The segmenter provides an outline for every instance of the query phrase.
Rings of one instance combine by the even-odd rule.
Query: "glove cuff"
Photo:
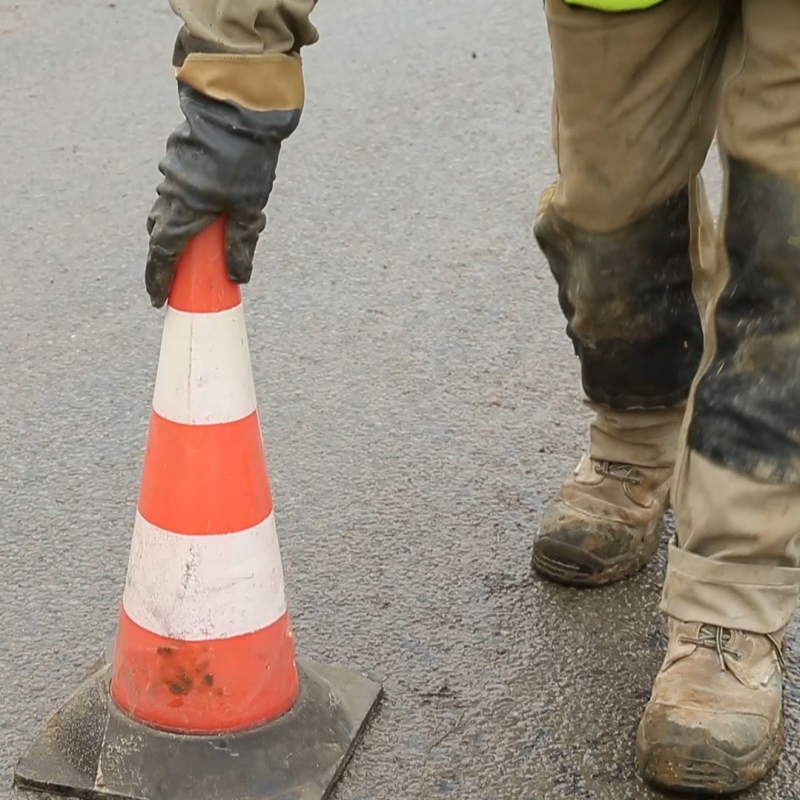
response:
[[[259,55],[190,53],[176,70],[176,77],[178,81],[187,85],[206,96],[221,101],[234,103],[247,110],[262,112],[269,111],[301,111],[304,105],[305,91],[301,56],[274,54]]]

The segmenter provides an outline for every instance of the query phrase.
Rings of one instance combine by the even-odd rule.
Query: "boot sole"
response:
[[[610,584],[632,576],[648,565],[658,550],[664,535],[665,526],[663,516],[656,524],[654,530],[647,536],[640,550],[613,561],[604,561],[583,550],[546,538],[539,538],[535,544],[532,559],[532,568],[538,574],[554,582],[573,587],[595,587]]]
[[[653,787],[670,792],[697,795],[729,795],[747,790],[764,778],[776,764],[784,745],[785,734],[782,725],[775,738],[759,754],[738,759],[712,746],[702,747],[661,746],[649,748],[644,756],[638,755],[639,770],[643,779]],[[640,755],[645,749],[640,728],[637,734],[637,751]]]

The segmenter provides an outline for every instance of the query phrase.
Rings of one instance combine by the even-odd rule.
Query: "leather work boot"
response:
[[[660,545],[664,528],[664,514],[668,505],[673,467],[643,467],[597,460],[585,455],[574,472],[562,486],[555,499],[545,511],[533,549],[532,568],[547,579],[574,586],[597,586],[610,583],[632,575],[649,563]]]
[[[637,760],[642,777],[656,787],[670,791],[719,795],[742,791],[761,779],[777,761],[783,745],[782,702],[782,672],[785,667],[781,651],[783,634],[768,636],[671,619],[667,653],[639,727],[637,738]]]

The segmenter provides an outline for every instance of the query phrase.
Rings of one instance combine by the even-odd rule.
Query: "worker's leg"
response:
[[[645,777],[668,787],[735,791],[756,782],[776,761],[782,746],[780,648],[785,627],[795,613],[800,581],[800,269],[800,4],[795,0],[773,0],[769,3],[743,3],[743,57],[739,71],[725,87],[719,139],[726,168],[726,185],[718,254],[720,272],[706,326],[706,349],[687,415],[686,441],[676,478],[677,542],[671,547],[663,600],[672,630],[668,654],[640,727],[639,758]]]
[[[548,578],[575,584],[601,584],[630,575],[649,561],[660,542],[684,404],[702,353],[702,331],[693,292],[693,264],[700,292],[705,272],[712,272],[713,222],[699,175],[713,137],[718,109],[717,82],[728,37],[720,16],[721,2],[670,0],[643,12],[614,14],[568,5],[561,0],[545,0],[554,71],[553,138],[558,160],[558,180],[541,198],[535,233],[557,282],[568,333],[579,358],[586,401],[596,413],[591,427],[589,452],[544,514],[534,547],[533,567]]]

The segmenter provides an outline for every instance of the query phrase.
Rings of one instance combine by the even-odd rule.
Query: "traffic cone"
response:
[[[343,769],[366,722],[382,696],[382,686],[350,671],[296,658],[254,386],[241,292],[227,277],[224,260],[224,219],[219,220],[190,242],[179,263],[168,300],[135,521],[115,644],[57,713],[15,767],[15,783],[23,788],[80,796],[165,800],[325,798]]]

